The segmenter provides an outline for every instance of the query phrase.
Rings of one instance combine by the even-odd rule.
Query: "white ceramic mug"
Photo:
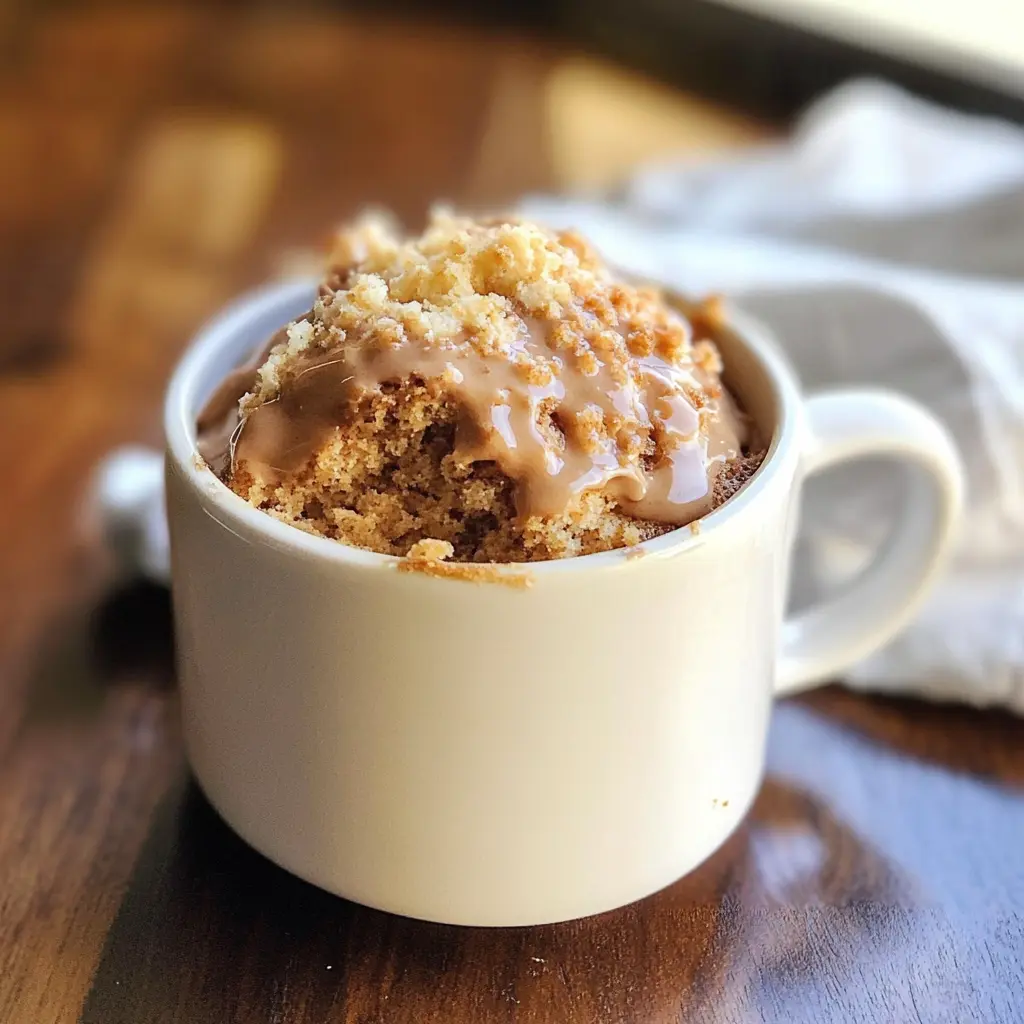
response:
[[[735,828],[759,789],[772,699],[831,677],[890,638],[914,613],[947,548],[961,497],[961,471],[945,429],[920,407],[894,394],[853,389],[803,398],[790,369],[761,328],[737,315],[723,346],[730,385],[773,440],[765,464],[736,497],[698,523],[643,544],[642,555],[620,551],[499,570],[531,577],[530,588],[449,580],[397,570],[398,560],[306,534],[253,508],[226,488],[195,456],[195,415],[220,378],[274,330],[310,308],[312,284],[275,286],[240,302],[204,329],[174,374],[166,404],[167,503],[185,741],[192,767],[209,800],[240,835],[270,859],[317,885],[360,903],[432,921],[480,925],[534,924],[579,917],[623,905],[670,884],[709,856]],[[788,569],[802,483],[807,474],[845,460],[881,454],[903,461],[909,475],[908,500],[894,537],[859,580],[825,603],[784,622]]]

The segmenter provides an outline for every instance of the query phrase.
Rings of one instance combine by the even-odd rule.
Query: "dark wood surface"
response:
[[[118,1024],[292,1022],[783,1022],[1019,1021],[1024,1018],[1024,724],[1004,716],[860,697],[833,688],[776,709],[765,788],[742,830],[700,870],[652,899],[603,917],[552,927],[498,931],[427,926],[359,908],[301,884],[244,847],[218,820],[189,782],[178,739],[168,598],[159,588],[115,586],[89,516],[88,483],[95,461],[116,442],[159,442],[159,398],[168,373],[196,324],[241,287],[269,276],[331,223],[368,201],[388,204],[413,221],[439,196],[474,205],[511,199],[517,192],[612,177],[662,145],[711,145],[759,137],[764,129],[539,43],[488,30],[383,23],[261,7],[243,10],[44,8],[9,2],[0,6],[0,896],[0,1022]]]

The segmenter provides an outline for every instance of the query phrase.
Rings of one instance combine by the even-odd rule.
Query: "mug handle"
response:
[[[962,502],[963,476],[957,449],[946,429],[922,407],[903,396],[882,390],[852,389],[829,392],[807,398],[804,408],[806,427],[801,471],[805,476],[848,461],[873,456],[889,456],[905,464],[909,484],[906,501],[892,535],[863,573],[835,594],[787,619],[783,625],[780,659],[777,670],[776,694],[794,694],[831,680],[847,667],[881,647],[907,624],[922,602],[949,549]]]

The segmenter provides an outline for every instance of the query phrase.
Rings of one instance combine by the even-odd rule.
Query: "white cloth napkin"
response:
[[[851,384],[887,385],[911,394],[944,420],[959,442],[968,470],[968,507],[952,568],[913,625],[885,650],[851,670],[844,680],[855,687],[1007,707],[1024,714],[1024,130],[1005,123],[943,111],[881,83],[866,81],[844,86],[808,110],[788,143],[761,148],[732,159],[673,164],[642,171],[619,196],[595,198],[529,198],[522,212],[556,226],[575,226],[621,268],[691,294],[724,291],[775,329],[808,390]],[[862,464],[810,483],[797,562],[794,601],[801,604],[857,569],[884,536],[898,494],[888,466]]]

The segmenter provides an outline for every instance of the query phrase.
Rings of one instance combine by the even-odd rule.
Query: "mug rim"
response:
[[[173,371],[164,402],[164,430],[167,456],[207,512],[227,529],[297,556],[366,569],[392,569],[403,557],[367,550],[302,530],[252,506],[219,479],[201,457],[196,444],[196,394],[207,381],[208,366],[223,348],[253,321],[271,313],[278,306],[296,306],[304,296],[315,299],[317,280],[306,277],[265,285],[244,293],[200,327]],[[641,549],[645,556],[674,556],[707,541],[708,536],[748,512],[766,488],[795,442],[801,395],[795,374],[767,327],[729,302],[724,303],[726,325],[761,368],[773,388],[776,412],[774,433],[764,459],[753,476],[733,497],[697,520],[700,530],[690,530],[687,524],[631,547],[534,562],[487,563],[500,571],[535,576],[629,565],[622,553]]]

